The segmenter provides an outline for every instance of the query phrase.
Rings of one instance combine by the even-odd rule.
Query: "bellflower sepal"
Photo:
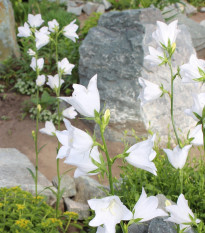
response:
[[[152,161],[155,157],[156,156],[156,152],[153,149],[155,137],[157,135],[153,135],[152,137],[144,141],[137,143],[128,149],[127,152],[129,154],[125,159],[128,163],[135,167],[145,170],[155,175],[157,175],[156,170],[157,172],[157,169],[155,165]]]
[[[167,155],[169,161],[174,168],[178,169],[182,169],[184,166],[186,162],[189,151],[192,146],[193,145],[188,145],[182,148],[178,147],[180,146],[178,144],[173,150],[167,149],[163,149],[164,151]]]
[[[86,117],[95,117],[95,109],[99,114],[100,110],[100,98],[99,93],[97,87],[97,74],[90,79],[90,80],[87,88],[79,84],[73,84],[74,91],[72,95],[72,97],[58,97],[61,99],[67,102],[73,106],[79,113]]]
[[[105,231],[103,232],[108,233],[115,233],[115,226],[123,220],[130,220],[133,216],[131,211],[127,209],[127,208],[121,201],[118,196],[111,196],[100,199],[94,199],[88,200],[88,205],[89,205],[91,209],[95,211],[95,216],[89,223],[90,226],[94,226],[95,227],[103,225]]]
[[[180,225],[180,230],[185,230],[185,232],[189,230],[194,220],[194,224],[196,225],[201,222],[200,221],[199,219],[196,219],[193,213],[189,207],[188,205],[188,201],[185,198],[183,194],[180,194],[177,201],[177,205],[170,205],[165,207],[168,212],[169,212],[171,216],[167,219],[163,221],[169,221]],[[189,223],[190,223],[190,225],[186,225]]]

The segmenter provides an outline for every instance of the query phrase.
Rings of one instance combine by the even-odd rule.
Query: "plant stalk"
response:
[[[36,156],[36,160],[35,173],[36,171],[35,178],[35,192],[36,198],[37,200],[38,193],[37,189],[38,179],[38,131],[39,125],[38,127],[39,119],[39,111],[38,107],[39,101],[39,89],[37,86],[36,100],[37,98],[36,109],[37,109],[36,124],[35,139],[34,138],[35,144],[35,150]]]
[[[183,170],[181,169],[179,170],[180,174],[180,194],[184,193],[183,192]]]

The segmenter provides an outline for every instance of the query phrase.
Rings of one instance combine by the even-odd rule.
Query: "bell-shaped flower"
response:
[[[188,201],[185,198],[183,194],[180,194],[177,201],[177,205],[171,205],[166,207],[166,210],[172,215],[167,219],[164,221],[169,221],[180,225],[180,230],[186,229],[185,232],[189,230],[190,228],[190,226],[184,224],[190,223],[190,225],[192,225],[192,221],[190,217],[191,215],[194,219],[194,215],[193,213],[189,207],[188,205]],[[197,218],[195,223],[197,224],[201,221],[198,219]]]
[[[191,108],[192,109],[187,109],[186,108],[185,113],[188,115],[192,117],[193,117],[194,120],[198,121],[200,120],[196,117],[194,113],[198,114],[201,117],[202,116],[202,112],[205,105],[205,93],[201,93],[199,94],[192,94],[194,103]]]
[[[51,135],[49,136],[54,136],[56,131],[56,129],[53,123],[51,122],[53,121],[46,121],[45,124],[45,128],[40,129],[39,132],[43,133],[44,134]]]
[[[78,25],[75,24],[76,20],[72,21],[69,25],[65,26],[64,30],[63,28],[63,32],[64,36],[70,39],[74,42],[76,42],[76,38],[79,38],[77,34],[76,35],[77,28],[78,30]]]
[[[50,32],[47,26],[43,26],[45,27],[40,28],[39,32],[43,33],[47,35],[50,35]]]
[[[97,74],[90,79],[90,80],[87,88],[79,84],[73,84],[74,91],[72,95],[72,97],[61,97],[59,98],[67,102],[73,106],[78,112],[84,116],[89,117],[94,117],[94,111],[95,109],[98,113],[100,110],[100,98],[99,93],[97,87]]]
[[[44,63],[44,59],[42,58],[36,60],[35,56],[34,58],[33,56],[31,62],[30,67],[35,71],[36,71],[36,67],[39,71],[43,69]]]
[[[162,209],[158,209],[158,198],[154,196],[147,197],[147,195],[144,189],[145,188],[142,188],[142,192],[140,197],[138,201],[135,205],[133,210],[134,214],[134,217],[132,218],[136,219],[140,218],[141,220],[138,222],[143,222],[148,221],[156,217],[163,216],[168,216],[168,214],[164,211]]]
[[[36,28],[41,26],[41,25],[44,21],[43,19],[42,21],[41,14],[34,15],[30,14],[28,16],[28,23],[29,23],[31,27],[35,27]]]
[[[25,21],[24,26],[18,27],[18,32],[20,32],[16,35],[19,37],[26,37],[24,38],[31,36],[32,34],[31,30],[30,30],[29,26]]]
[[[190,58],[189,62],[181,66],[180,67],[180,74],[182,78],[182,82],[187,83],[195,83],[197,82],[193,79],[197,79],[201,77],[202,76],[199,71],[199,69],[200,69],[205,72],[205,60],[199,59],[198,60],[195,54],[192,54],[190,57]]]
[[[47,32],[47,27],[43,27],[42,29],[44,30],[40,31],[36,31],[35,34],[36,47],[37,49],[38,50],[49,43],[50,39],[48,32],[47,34],[48,30]]]
[[[67,164],[72,165],[77,167],[76,171],[75,169],[74,178],[76,178],[81,176],[90,175],[95,175],[99,173],[100,172],[94,173],[88,173],[95,170],[98,168],[92,161],[93,158],[96,162],[100,163],[100,159],[99,156],[100,154],[98,150],[97,146],[96,146],[87,151],[84,153],[76,155],[72,155],[72,154],[67,157],[66,158],[64,162]]]
[[[181,169],[183,168],[186,162],[189,151],[192,146],[193,145],[188,145],[182,148],[178,147],[180,146],[178,144],[173,150],[167,149],[163,149],[166,154],[167,154],[169,162],[171,163],[174,168],[179,169],[177,168]]]
[[[178,20],[175,20],[168,25],[162,22],[158,21],[157,22],[157,30],[153,32],[152,36],[156,41],[159,45],[161,47],[162,47],[161,43],[162,44],[167,47],[168,47],[168,41],[170,40],[171,45],[176,42],[175,41],[177,36],[177,34],[181,31],[177,29],[177,26]]]
[[[62,145],[58,153],[57,158],[64,158],[68,156],[73,156],[81,154],[88,152],[92,148],[93,142],[92,138],[86,133],[83,131],[77,128],[72,126],[70,122],[68,120],[64,119],[65,127],[66,125],[66,130],[62,131],[56,131],[56,135],[59,141]]]
[[[162,49],[159,47],[156,49],[150,46],[149,47],[148,46],[150,55],[145,56],[145,58],[144,59],[148,61],[151,65],[156,66],[162,63],[164,58],[164,55]]]
[[[31,49],[30,48],[27,52],[29,56],[35,56],[36,55],[35,51],[34,51]]]
[[[53,19],[53,20],[48,22],[49,31],[53,32],[57,32],[59,29],[59,23],[55,20],[57,19]]]
[[[72,69],[73,69],[75,65],[74,65],[70,63],[69,62],[67,58],[62,59],[64,60],[58,62],[58,68],[61,73],[65,75],[71,75]]]
[[[36,85],[39,86],[39,87],[44,85],[46,80],[45,75],[39,75],[36,80]]]
[[[66,108],[68,109],[63,110],[62,115],[67,118],[71,119],[75,119],[76,115],[77,117],[77,113],[74,108],[75,107],[70,106],[72,107]]]
[[[54,75],[56,76],[48,75],[48,82],[46,84],[50,86],[51,89],[58,89],[60,85],[61,86],[64,82],[65,81],[61,78],[60,80],[58,74]]]
[[[128,149],[127,152],[129,154],[125,159],[127,162],[135,167],[145,170],[152,173],[152,174],[157,175],[156,170],[157,172],[157,169],[155,165],[152,161],[155,157],[156,156],[156,152],[153,149],[155,137],[155,135],[152,136],[152,137],[144,141],[137,143]]]
[[[88,200],[88,205],[89,205],[91,209],[95,211],[95,216],[89,223],[90,226],[96,227],[101,225],[104,224],[105,233],[115,233],[115,226],[123,220],[127,221],[131,219],[132,217],[132,212],[129,210],[127,208],[121,201],[118,196],[110,196],[100,199],[94,199]]]
[[[155,84],[140,77],[138,80],[139,80],[139,84],[143,87],[142,88],[141,92],[138,98],[141,100],[141,106],[158,98],[163,94],[163,92],[158,85]]]
[[[203,138],[202,125],[200,125],[202,124],[198,125],[192,129],[191,129],[189,134],[189,138],[195,138],[190,142],[192,145],[199,146],[203,145]]]

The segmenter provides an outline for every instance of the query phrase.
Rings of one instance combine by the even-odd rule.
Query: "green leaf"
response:
[[[195,112],[192,113],[197,117],[195,118],[199,118],[197,119],[201,120],[201,116]]]
[[[33,172],[30,168],[27,168],[27,169],[31,175],[34,181],[35,181],[36,177]]]
[[[47,145],[45,143],[43,146],[39,148],[38,153],[39,154],[42,149]]]

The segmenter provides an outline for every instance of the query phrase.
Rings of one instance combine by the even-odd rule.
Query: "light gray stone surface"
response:
[[[105,11],[105,6],[102,4],[100,4],[97,9],[96,12],[99,13],[103,14]]]
[[[202,20],[200,23],[200,25],[205,27],[205,20]]]
[[[62,197],[72,197],[76,195],[76,187],[75,183],[74,178],[68,175],[64,175],[61,179],[61,190],[64,189],[64,192]],[[57,190],[58,186],[58,181],[57,176],[55,176],[52,181],[53,184],[56,188]]]
[[[68,198],[64,198],[64,202],[66,207],[67,212],[68,211],[77,213],[79,217],[78,216],[78,220],[83,220],[88,218],[90,214],[90,210],[88,204],[85,204],[74,201],[72,199]]]
[[[98,9],[99,5],[98,3],[88,2],[84,5],[83,10],[87,15],[90,15]]]
[[[119,140],[122,138],[124,129],[128,131],[128,140],[136,141],[131,137],[133,128],[138,136],[142,136],[146,135],[146,131],[149,127],[150,122],[154,132],[158,132],[163,142],[168,132],[168,124],[170,124],[170,101],[168,96],[166,96],[146,105],[142,109],[138,98],[141,88],[138,82],[138,78],[142,77],[157,84],[163,84],[166,89],[170,90],[170,72],[168,67],[151,67],[148,63],[144,61],[144,56],[148,55],[148,45],[156,47],[156,43],[152,38],[152,34],[156,27],[156,20],[164,21],[160,12],[160,10],[150,8],[139,10],[131,10],[120,12],[113,11],[102,15],[100,19],[97,27],[91,29],[80,48],[80,52],[79,75],[81,84],[87,86],[89,80],[93,75],[98,74],[98,87],[101,99],[101,107],[106,103],[106,108],[111,109],[111,118],[109,126],[106,132],[106,138],[110,140]],[[191,84],[185,85],[181,85],[181,81],[178,77],[175,82],[175,103],[174,101],[175,113],[176,127],[182,129],[185,136],[191,126],[195,126],[195,122],[189,117],[184,114],[184,110],[192,105],[192,100],[191,93],[201,91]],[[176,42],[177,46],[174,58],[173,68],[175,73],[178,65],[188,62],[190,55],[195,53],[192,43],[190,35],[186,27],[182,25],[179,27],[181,31],[178,36]],[[98,137],[99,133],[97,126],[95,127]]]
[[[82,6],[71,7],[73,6],[68,6],[67,8],[67,12],[72,13],[78,16],[80,16],[82,12],[82,10],[84,6],[85,5],[80,5]]]
[[[106,10],[110,9],[112,6],[112,5],[109,1],[105,0],[102,1],[104,5]]]
[[[19,50],[16,39],[15,23],[13,11],[11,3],[9,0],[0,0],[0,62],[9,57],[13,55],[14,55],[17,57],[21,56],[20,55]]]
[[[205,7],[201,7],[200,10],[200,12],[205,13]]]
[[[75,182],[77,191],[77,193],[74,198],[75,201],[80,202],[86,204],[88,199],[104,197],[106,196],[105,192],[101,189],[100,188],[104,187],[101,185],[95,180],[89,177],[85,176],[80,176],[82,177],[75,178]]]
[[[35,195],[35,185],[33,180],[27,168],[30,168],[35,174],[34,170],[35,170],[33,165],[27,157],[16,149],[12,148],[1,148],[0,151],[0,187],[5,187],[9,188],[12,187],[19,186],[24,190],[30,192],[34,195]],[[47,201],[50,205],[54,205],[56,198],[52,192],[48,189],[44,190],[46,186],[47,187],[53,186],[52,185],[50,181],[41,173],[39,171],[38,176],[38,193],[42,191],[44,191],[39,195],[45,195],[48,199],[48,201]],[[53,187],[54,191],[56,191],[57,190]]]

